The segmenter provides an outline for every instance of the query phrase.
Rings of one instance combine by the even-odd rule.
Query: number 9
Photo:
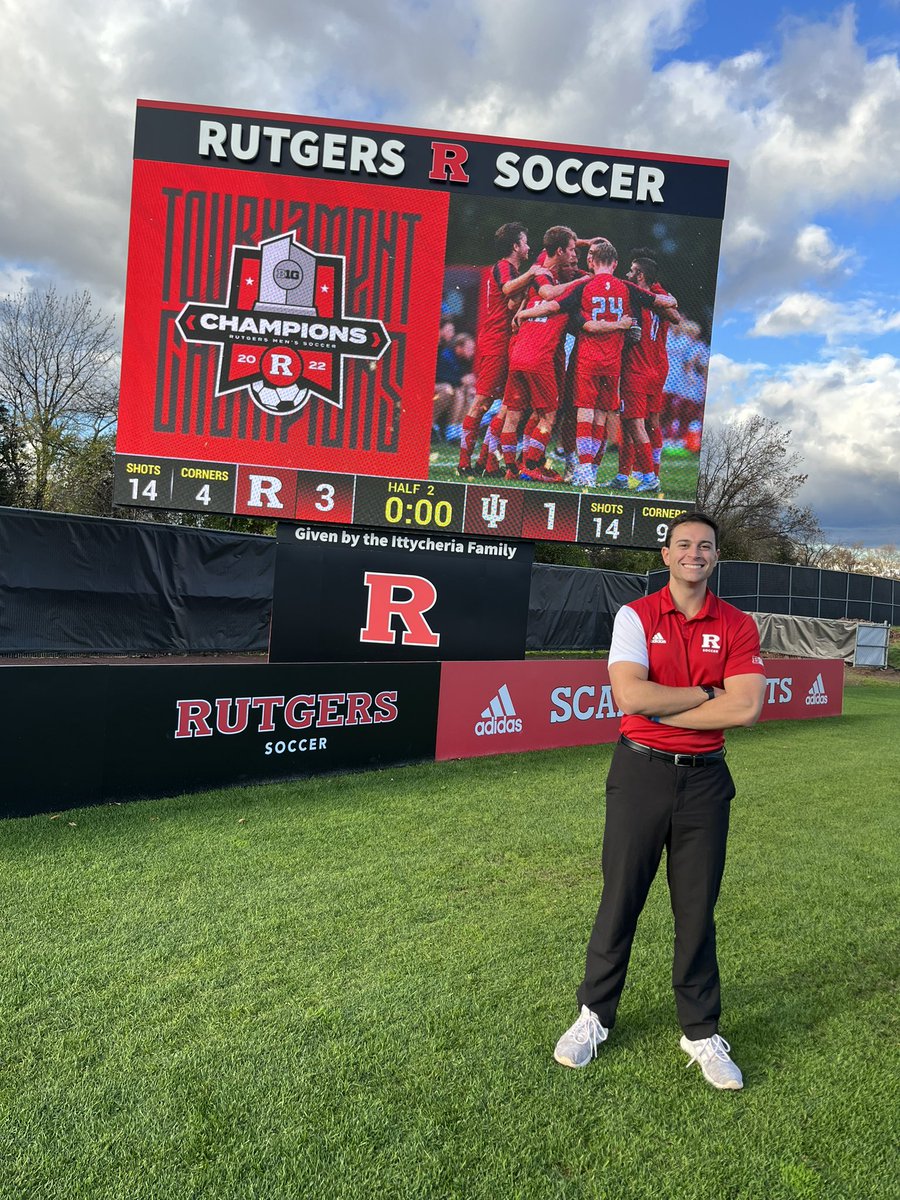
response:
[[[657,543],[664,543],[668,534],[668,526],[665,522],[657,525],[656,530]]]

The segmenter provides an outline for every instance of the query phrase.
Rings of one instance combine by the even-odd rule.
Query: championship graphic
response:
[[[249,387],[254,403],[266,414],[285,417],[301,411],[314,395],[337,408],[343,408],[343,364],[345,358],[380,360],[391,341],[382,321],[344,315],[345,257],[337,255],[317,255],[289,234],[261,242],[255,247],[233,246],[227,305],[187,303],[178,316],[177,327],[186,343],[206,343],[220,348],[215,394],[220,396]]]

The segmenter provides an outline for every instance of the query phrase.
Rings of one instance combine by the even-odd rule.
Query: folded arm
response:
[[[727,677],[722,688],[714,687],[715,697],[711,701],[699,686],[679,688],[649,682],[647,666],[632,662],[620,661],[610,665],[609,672],[614,697],[619,708],[628,715],[639,715],[658,719],[660,724],[692,730],[724,729],[752,725],[758,720],[764,700],[765,678],[754,673]]]
[[[664,716],[660,715],[660,724],[693,730],[725,729],[755,724],[761,713],[765,692],[765,677],[758,674],[746,674],[726,677],[723,689],[715,688],[716,696],[698,709]]]

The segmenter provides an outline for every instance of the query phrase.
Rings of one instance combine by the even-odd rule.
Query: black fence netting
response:
[[[243,652],[264,650],[267,646],[275,561],[274,539],[117,520],[1,508],[0,513],[0,654],[91,654]]]
[[[109,519],[0,508],[0,655],[255,653],[267,649],[274,580],[276,542],[272,538]],[[827,618],[852,618],[900,625],[900,581],[776,564],[722,562],[710,582],[717,593],[743,610]],[[614,613],[624,604],[665,584],[666,571],[639,574],[537,564],[532,569],[527,637],[528,650],[589,650],[609,648]]]
[[[844,619],[900,625],[900,580],[803,566],[735,561],[724,561],[719,563],[710,581],[711,588],[723,599],[745,611],[837,620]],[[648,591],[656,591],[667,581],[668,572],[661,570],[649,573]]]
[[[643,595],[646,587],[645,575],[591,569],[535,564],[532,569],[526,648],[530,650],[581,650],[609,648],[613,618],[622,605]]]

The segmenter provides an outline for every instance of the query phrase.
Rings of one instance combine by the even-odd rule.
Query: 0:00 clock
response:
[[[413,523],[419,526],[428,526],[433,524],[442,529],[448,528],[453,518],[453,509],[451,503],[445,499],[434,502],[424,497],[412,502],[403,500],[399,495],[388,496],[385,506],[385,519],[389,524]]]

